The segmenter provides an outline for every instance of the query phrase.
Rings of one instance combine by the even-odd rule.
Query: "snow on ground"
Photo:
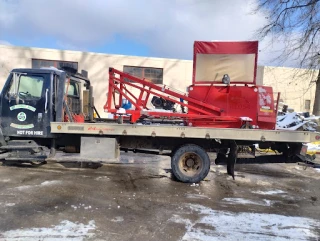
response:
[[[50,181],[45,181],[38,185],[25,185],[16,187],[13,189],[24,190],[29,189],[37,187],[50,186],[55,185],[62,184],[62,181],[57,180],[54,180]]]
[[[64,240],[81,241],[94,235],[92,232],[96,228],[94,220],[89,221],[88,224],[76,223],[67,220],[63,220],[59,225],[48,228],[37,228],[23,229],[11,230],[0,234],[0,240],[13,241],[21,240],[26,241],[42,240],[49,241]]]
[[[1,179],[0,182],[4,182],[4,183],[12,181],[9,179]]]
[[[188,193],[190,194],[186,194],[186,197],[192,199],[212,199],[208,197],[208,196],[200,194],[194,194]]]
[[[33,187],[32,185],[22,185],[24,186],[15,187],[14,189],[20,190],[24,190],[29,189]]]
[[[115,222],[123,222],[124,220],[125,219],[121,216],[118,216],[114,218],[110,221]]]
[[[12,207],[16,205],[15,203],[0,203],[1,208],[2,206],[7,207]]]
[[[285,194],[287,193],[281,190],[270,190],[268,191],[253,191],[252,193],[264,195],[270,195],[281,194]]]
[[[50,181],[45,181],[40,184],[40,185],[45,186],[55,185],[58,184],[62,184],[62,181],[57,180],[54,180]]]
[[[10,207],[17,205],[14,203],[6,203],[5,206]]]
[[[88,210],[86,209],[90,209],[93,207],[89,206],[91,205],[85,206],[85,204],[81,204],[81,202],[78,206],[74,205],[71,205],[71,206],[74,210],[84,208],[82,209]]]
[[[106,176],[100,176],[94,179],[98,181],[99,180],[109,180],[110,178]]]
[[[269,206],[271,205],[271,201],[269,200],[264,199],[260,201],[253,201],[248,199],[240,198],[224,198],[221,200],[229,203],[227,204],[235,204],[252,205]]]
[[[238,213],[214,210],[200,205],[190,205],[189,207],[193,212],[198,212],[200,218],[195,221],[175,214],[169,221],[186,225],[186,230],[185,234],[181,240],[188,241],[193,241],[200,240],[204,241],[225,240],[250,240],[254,241],[259,240],[308,240],[312,239],[317,240],[318,237],[314,229],[320,229],[320,224],[318,220],[308,218],[287,216],[273,214],[259,213]]]

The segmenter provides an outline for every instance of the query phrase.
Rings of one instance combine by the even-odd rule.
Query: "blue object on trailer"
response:
[[[122,107],[121,105],[122,108],[127,110],[131,108],[132,106],[131,102],[124,98],[122,100]]]

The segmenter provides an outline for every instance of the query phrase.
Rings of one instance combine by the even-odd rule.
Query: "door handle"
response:
[[[49,90],[47,89],[46,88],[45,99],[45,113],[47,113],[48,109],[48,94]]]

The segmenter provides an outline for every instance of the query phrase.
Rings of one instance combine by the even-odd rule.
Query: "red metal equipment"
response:
[[[277,112],[273,95],[272,87],[258,86],[256,84],[258,42],[203,42],[195,41],[194,48],[193,81],[192,85],[188,87],[188,93],[181,93],[165,85],[156,85],[145,79],[140,79],[112,68],[109,69],[109,89],[107,102],[104,107],[105,111],[111,113],[115,114],[115,116],[122,115],[129,119],[131,123],[135,123],[146,117],[150,117],[164,119],[178,119],[183,120],[185,125],[222,128],[248,128],[275,129],[276,117]],[[170,108],[152,109],[148,107],[152,96],[156,96],[156,101],[170,105],[181,106],[182,111],[178,112],[174,109]],[[132,104],[132,108],[123,109],[123,98]]]

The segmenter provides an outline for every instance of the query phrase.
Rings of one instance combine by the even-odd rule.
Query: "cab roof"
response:
[[[13,72],[19,72],[36,73],[55,73],[59,75],[65,71],[63,71],[53,67],[48,67],[50,68],[16,68],[10,71]]]

